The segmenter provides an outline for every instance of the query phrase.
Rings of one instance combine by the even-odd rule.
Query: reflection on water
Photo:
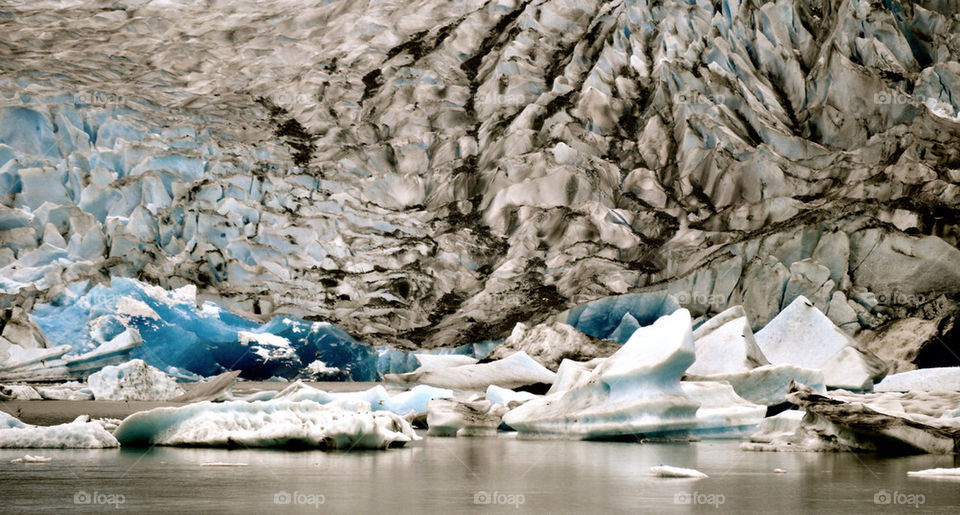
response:
[[[157,448],[136,450],[0,450],[0,511],[36,512],[47,508],[59,511],[125,509],[140,512],[289,512],[378,513],[533,512],[537,513],[684,512],[781,512],[785,513],[958,512],[960,501],[960,482],[924,480],[906,477],[909,470],[960,466],[952,457],[930,455],[881,459],[867,455],[795,453],[751,453],[740,451],[736,442],[720,441],[689,444],[654,444],[520,440],[503,435],[493,438],[428,438],[404,449],[346,453]],[[649,476],[648,467],[661,464],[695,468],[711,476],[704,480],[658,479]],[[8,461],[28,453],[53,457],[48,464],[13,464]],[[225,463],[247,463],[228,468]]]

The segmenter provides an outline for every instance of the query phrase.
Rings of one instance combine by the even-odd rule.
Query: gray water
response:
[[[958,466],[953,457],[928,455],[892,458],[853,454],[759,453],[740,451],[735,441],[711,441],[683,444],[519,440],[505,435],[487,438],[426,438],[403,449],[344,453],[303,451],[190,449],[168,448],[97,450],[38,450],[28,452],[53,458],[47,464],[13,464],[9,461],[26,453],[22,450],[0,450],[0,508],[4,512],[74,512],[78,511],[156,513],[202,512],[207,513],[606,513],[651,512],[741,513],[754,512],[811,513],[960,512],[960,482],[908,479],[907,470]],[[695,468],[711,476],[703,480],[651,478],[649,467],[662,464]],[[210,462],[247,463],[245,467],[201,466]]]

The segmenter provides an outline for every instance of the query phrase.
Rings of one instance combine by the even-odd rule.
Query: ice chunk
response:
[[[880,392],[897,391],[903,392],[910,391],[960,391],[960,367],[939,367],[914,370],[891,375],[886,377],[874,387],[874,391]]]
[[[430,401],[427,406],[427,414],[428,436],[488,436],[496,434],[506,408],[499,404],[493,404],[487,400],[471,402],[465,402],[453,399],[439,399]]]
[[[501,359],[521,350],[548,369],[556,370],[564,358],[580,361],[587,360],[597,357],[606,357],[614,353],[621,345],[615,342],[593,339],[568,324],[555,322],[553,323],[543,323],[531,328],[521,322],[517,324],[509,337],[492,351],[488,359]]]
[[[799,410],[788,410],[771,417],[765,418],[759,425],[756,431],[750,437],[750,442],[769,443],[779,438],[783,438],[793,436],[797,431],[806,413]]]
[[[26,454],[21,458],[15,458],[10,461],[10,463],[48,463],[52,461],[52,458],[43,456]]]
[[[412,413],[421,414],[426,412],[427,402],[432,399],[453,397],[453,393],[450,389],[438,388],[427,385],[418,385],[407,391],[397,393],[391,396],[381,384],[365,391],[332,393],[317,389],[297,381],[279,392],[272,399],[279,400],[298,401],[309,400],[322,404],[330,404],[354,407],[363,402],[368,408],[374,411],[384,410],[390,411],[399,415],[406,415]]]
[[[415,383],[428,384],[445,388],[482,391],[492,384],[506,388],[511,388],[540,383],[552,384],[556,374],[532,359],[524,351],[519,351],[506,358],[487,363],[468,365],[431,370],[417,371],[405,374],[385,374],[385,381],[400,383]]]
[[[539,397],[531,392],[519,392],[494,385],[490,385],[486,390],[485,399],[494,404],[499,404],[508,407],[513,407],[511,403],[518,405],[530,400]]]
[[[708,478],[708,475],[699,471],[692,469],[670,466],[661,465],[659,466],[650,467],[650,471],[654,476],[662,478],[684,478],[701,479]]]
[[[753,403],[770,406],[777,405],[785,402],[789,385],[793,380],[808,385],[815,390],[821,393],[825,392],[823,371],[785,365],[766,365],[745,371],[725,374],[718,374],[702,376],[687,373],[684,380],[697,381],[714,381],[730,383],[739,396]]]
[[[89,386],[94,395],[95,400],[169,400],[184,394],[183,389],[171,378],[159,370],[148,365],[142,360],[136,359],[117,366],[108,366],[89,376],[88,381]]]
[[[272,400],[263,402],[232,401],[223,403],[199,402],[176,408],[158,408],[132,414],[123,421],[114,434],[122,445],[153,445],[231,447],[297,447],[346,450],[377,449],[399,446],[419,438],[407,422],[399,416],[389,412],[350,411],[309,401]]]
[[[665,292],[641,293],[609,297],[590,302],[572,309],[567,316],[566,322],[587,335],[603,339],[612,339],[615,334],[618,342],[623,343],[627,341],[629,331],[625,329],[617,330],[623,322],[625,315],[629,314],[639,326],[650,325],[662,316],[671,314],[679,308],[677,301]]]
[[[475,364],[478,360],[471,356],[455,354],[419,354],[414,354],[419,366],[414,370],[421,371],[458,366]]]
[[[569,391],[531,400],[507,413],[503,419],[506,424],[523,433],[536,433],[578,438],[601,438],[628,435],[660,435],[688,432],[697,427],[696,413],[701,404],[681,390],[679,377],[695,359],[690,314],[686,309],[681,309],[661,318],[651,325],[638,329],[621,349],[601,362],[590,374],[582,377]]]
[[[10,400],[14,399],[25,400],[41,400],[42,398],[38,392],[32,387],[28,385],[0,385],[0,400]]]
[[[94,395],[90,388],[85,385],[75,382],[61,384],[57,386],[39,386],[34,387],[44,400],[94,400]]]
[[[191,402],[227,400],[232,399],[231,388],[235,383],[239,375],[240,371],[233,371],[224,373],[196,384],[187,392],[170,400],[177,402]]]
[[[887,366],[883,361],[867,350],[860,349],[852,338],[837,327],[805,297],[799,295],[793,302],[756,334],[756,342],[769,361],[774,364],[790,364],[804,368],[824,370],[825,386],[853,390],[868,390],[886,374]]]
[[[752,433],[764,418],[767,410],[766,406],[752,403],[739,396],[729,384],[714,382],[702,382],[682,381],[681,387],[685,393],[700,403],[699,407],[696,413],[697,425],[693,434],[703,437],[736,436]]]
[[[52,426],[34,426],[12,421],[0,419],[0,448],[106,448],[119,446],[118,440],[98,423],[89,421],[88,416],[81,416],[70,423]]]
[[[688,369],[688,373],[702,376],[743,372],[769,363],[756,343],[748,319],[742,306],[735,306],[718,314],[696,329],[693,334],[696,362]]]
[[[936,468],[932,469],[928,469],[916,471],[908,471],[907,474],[910,477],[933,478],[947,478],[960,480],[960,468]]]

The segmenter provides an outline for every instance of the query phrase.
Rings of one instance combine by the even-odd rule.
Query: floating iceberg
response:
[[[170,291],[126,278],[113,278],[109,286],[89,286],[85,283],[73,283],[55,302],[35,306],[32,317],[54,345],[67,345],[72,349],[63,362],[68,367],[78,368],[81,356],[85,361],[98,360],[120,350],[130,350],[129,355],[162,370],[172,367],[203,376],[211,376],[230,370],[241,370],[243,378],[261,380],[276,376],[293,379],[318,360],[339,372],[324,379],[365,381],[378,380],[377,355],[373,348],[356,340],[330,324],[278,317],[262,325],[232,314],[209,302],[198,306],[195,287],[189,286]],[[109,363],[100,362],[91,372]]]
[[[598,357],[606,357],[614,353],[621,345],[617,342],[593,339],[570,325],[557,322],[552,323],[543,323],[531,328],[522,322],[517,324],[509,337],[492,351],[488,358],[492,360],[501,359],[521,350],[548,369],[556,371],[564,358],[579,361],[589,360]]]
[[[704,376],[744,372],[770,363],[757,345],[745,311],[741,306],[734,306],[713,317],[696,329],[693,334],[696,359],[687,371],[690,375]]]
[[[43,456],[26,454],[21,458],[15,458],[10,461],[10,463],[48,463],[52,461],[52,458]]]
[[[908,477],[935,478],[947,478],[960,480],[960,468],[936,468],[932,469],[928,469],[916,471],[908,471],[907,473]]]
[[[756,341],[764,355],[772,364],[789,364],[808,369],[823,370],[825,386],[860,391],[869,390],[886,375],[887,365],[870,351],[860,348],[852,338],[834,325],[832,321],[803,296],[798,297],[755,335]]]
[[[538,395],[524,391],[519,392],[494,385],[490,385],[487,389],[484,398],[494,404],[499,404],[508,407],[514,407],[514,405],[518,405],[530,400],[538,397]]]
[[[88,416],[81,416],[70,423],[52,426],[36,426],[25,424],[5,413],[0,412],[0,448],[107,448],[120,446],[118,441],[97,422],[90,422]]]
[[[956,407],[959,394],[955,392],[944,392],[939,396],[927,394],[925,398],[903,396],[883,398],[891,394],[862,394],[835,392],[830,395],[820,395],[804,385],[793,384],[789,400],[798,405],[806,412],[794,433],[771,434],[764,443],[764,435],[756,435],[752,442],[741,444],[745,450],[776,451],[872,451],[892,453],[926,453],[946,454],[955,453],[960,446],[960,422]]]
[[[287,447],[348,450],[381,449],[400,446],[419,438],[406,420],[390,412],[353,411],[309,401],[272,400],[264,402],[233,401],[220,403],[202,402],[175,408],[161,408],[135,413],[126,418],[114,432],[116,439],[123,445],[153,445],[221,447]]]
[[[556,374],[529,357],[525,352],[519,351],[506,358],[490,362],[414,372],[403,374],[388,374],[384,376],[385,381],[399,383],[418,383],[459,390],[468,390],[483,391],[491,384],[507,388],[513,388],[541,383],[548,384],[552,383]]]
[[[232,400],[232,395],[231,390],[239,375],[240,371],[230,371],[206,380],[201,381],[192,386],[190,390],[183,394],[170,400],[183,403],[193,402],[227,400]]]
[[[708,478],[708,475],[695,469],[691,469],[678,467],[661,465],[659,466],[650,467],[650,471],[654,476],[664,478],[680,478],[703,479]]]
[[[693,384],[683,387],[680,381],[681,374],[694,362],[694,349],[690,315],[686,309],[680,309],[648,326],[636,330],[627,343],[611,356],[602,360],[589,374],[580,375],[573,387],[568,390],[533,399],[510,411],[504,417],[504,423],[522,433],[578,438],[607,438],[627,436],[686,436],[698,430],[709,432],[737,431],[754,426],[761,420],[766,408],[748,403],[735,395],[729,386],[720,384]],[[704,399],[698,401],[687,390]],[[697,415],[702,405],[705,411]]]
[[[377,347],[378,356],[377,369],[382,374],[400,374],[437,368],[442,368],[476,363],[480,359],[486,358],[494,348],[500,344],[499,339],[468,344],[450,348],[440,348],[425,350],[408,351],[385,346]]]
[[[143,360],[135,359],[123,364],[115,366],[108,366],[89,376],[87,381],[95,400],[134,400],[145,401],[149,400],[162,401],[173,399],[184,394],[184,390],[171,378],[159,370],[148,365]]]

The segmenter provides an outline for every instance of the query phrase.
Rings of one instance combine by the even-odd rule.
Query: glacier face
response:
[[[86,282],[107,285],[112,277],[130,277],[171,289],[196,284],[198,297],[274,326],[285,317],[328,321],[365,342],[425,348],[507,337],[516,322],[539,323],[550,315],[594,299],[645,291],[668,291],[697,317],[741,304],[757,330],[801,295],[850,334],[908,317],[936,320],[953,314],[960,285],[957,214],[960,185],[960,63],[960,10],[955,3],[848,0],[774,1],[425,0],[421,2],[151,1],[103,1],[10,1],[0,23],[0,300],[0,308],[47,305]],[[625,342],[637,322],[632,315],[604,323],[604,333]],[[282,347],[261,342],[264,352],[282,362]],[[232,321],[242,331],[254,331],[258,323]]]

